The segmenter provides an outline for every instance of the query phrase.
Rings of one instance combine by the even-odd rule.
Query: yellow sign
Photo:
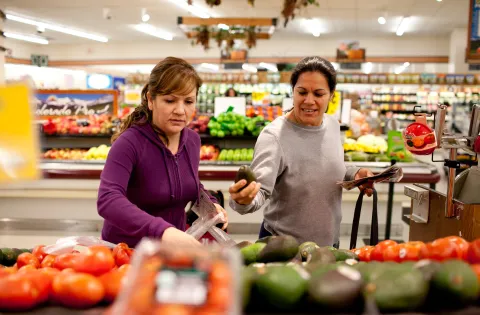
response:
[[[124,95],[124,103],[133,105],[137,105],[141,104],[141,90],[137,89],[133,89],[131,90],[125,90]]]
[[[36,179],[39,175],[39,171],[37,166],[38,152],[38,148],[37,133],[35,132],[32,117],[32,109],[29,102],[29,90],[26,86],[20,85],[12,85],[14,86],[0,87],[0,182],[10,182],[20,180]]]
[[[339,91],[335,91],[334,93],[334,97],[333,98],[329,103],[327,111],[327,114],[332,115],[336,113],[341,107],[341,94]]]

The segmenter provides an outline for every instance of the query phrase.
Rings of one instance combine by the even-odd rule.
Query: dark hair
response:
[[[323,58],[315,56],[306,57],[299,62],[294,69],[291,76],[290,82],[293,90],[301,74],[307,72],[318,72],[324,75],[328,83],[329,88],[331,93],[335,92],[337,82],[336,77],[336,73],[335,69],[331,63],[327,60]]]
[[[234,92],[234,96],[237,96],[237,91],[232,87],[231,87],[227,89],[225,93],[225,96],[229,97],[228,96],[230,95],[228,95],[231,90]]]
[[[151,72],[147,83],[142,90],[141,95],[141,104],[135,108],[135,110],[123,120],[117,132],[112,137],[112,143],[126,130],[133,125],[142,125],[148,122],[168,146],[168,139],[163,131],[152,123],[152,112],[148,107],[148,102],[147,93],[149,92],[153,100],[158,95],[167,95],[172,94],[187,95],[196,89],[197,95],[202,82],[198,74],[193,67],[183,59],[172,57],[167,57],[156,65]]]

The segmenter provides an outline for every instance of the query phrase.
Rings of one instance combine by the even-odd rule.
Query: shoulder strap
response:
[[[358,233],[359,224],[364,193],[360,192],[359,196],[356,203],[353,220],[352,227],[350,245],[350,249],[356,248],[356,244]],[[377,191],[373,188],[373,200],[372,217],[371,226],[370,241],[370,245],[374,246],[374,245],[378,244],[378,213],[377,209],[378,201]]]

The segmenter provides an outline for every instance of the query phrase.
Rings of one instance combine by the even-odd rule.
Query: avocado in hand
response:
[[[236,183],[243,179],[247,181],[246,185],[239,189],[239,192],[249,185],[252,182],[257,180],[255,175],[251,168],[249,166],[245,165],[243,166],[241,166],[238,171],[235,178],[235,183]]]

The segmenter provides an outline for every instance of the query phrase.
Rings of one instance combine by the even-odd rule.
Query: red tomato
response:
[[[34,267],[36,266],[30,265],[25,265],[23,266],[18,269],[18,273],[24,273],[28,271],[35,270],[36,270],[38,269]]]
[[[119,270],[117,271],[120,271],[126,274],[130,268],[131,265],[129,264],[125,264],[123,265],[117,269]]]
[[[26,311],[32,309],[41,302],[41,297],[35,283],[30,279],[21,274],[13,274],[8,276],[0,278],[0,310],[11,311]]]
[[[153,310],[152,315],[189,315],[194,314],[192,309],[190,307],[183,305],[164,304],[158,306]]]
[[[98,276],[107,272],[111,270],[115,267],[115,261],[111,251],[107,247],[101,246],[92,246],[87,249],[86,253],[82,254],[79,254],[78,259],[72,267],[75,271],[79,272],[88,273],[93,275]]]
[[[480,239],[478,239],[471,242],[467,251],[467,258],[468,262],[472,264],[476,264],[480,263]]]
[[[43,268],[48,267],[53,267],[54,265],[55,260],[56,256],[54,255],[46,255],[41,262],[40,266]]]
[[[126,249],[130,249],[128,245],[125,243],[120,243],[118,244],[113,248],[112,253],[115,257],[116,256],[118,251],[121,249],[126,250]]]
[[[98,278],[102,283],[105,289],[105,293],[104,300],[108,302],[113,302],[118,295],[125,280],[125,271],[121,271],[117,269],[118,270],[112,270],[102,275]]]
[[[38,259],[40,263],[42,262],[45,256],[47,256],[47,255],[44,251],[45,245],[38,245],[33,249],[32,254]]]
[[[40,267],[40,263],[36,256],[33,255],[33,254],[25,252],[25,253],[20,254],[17,259],[17,268],[21,269],[20,268],[26,265],[31,265],[35,267],[35,268],[39,268]]]
[[[459,250],[459,254],[458,258],[465,260],[467,260],[467,252],[468,254],[469,243],[464,239],[458,236],[450,236],[445,238],[443,238],[452,242],[457,246]]]
[[[58,269],[61,270],[69,268],[73,268],[73,267],[76,263],[80,254],[72,253],[65,253],[67,254],[63,254],[56,256],[54,260],[53,267]]]
[[[0,271],[0,278],[4,276],[7,276],[13,274],[17,272],[17,269],[12,267],[8,267],[4,268],[1,268]]]
[[[52,284],[52,295],[55,301],[67,307],[78,308],[86,308],[91,307],[99,303],[103,299],[105,291],[101,282],[95,277],[89,274],[81,273],[61,273],[55,277]]]
[[[427,246],[420,250],[420,259],[429,259],[439,261],[444,261],[450,259],[457,259],[462,256],[458,246],[453,242],[447,239],[439,239],[425,245]]]
[[[210,279],[210,284],[213,286],[229,286],[231,283],[232,277],[232,273],[227,264],[223,262],[219,261],[212,263],[209,277]]]
[[[116,265],[120,267],[121,266],[125,264],[129,264],[130,262],[131,257],[133,254],[133,250],[129,248],[125,249],[122,248],[118,249],[114,255]]]
[[[53,279],[55,276],[61,273],[59,270],[51,267],[46,267],[38,269],[38,271],[43,273],[49,276]],[[67,270],[69,269],[64,269],[64,271]]]
[[[383,251],[390,246],[396,245],[398,244],[394,241],[390,240],[385,240],[383,241],[378,243],[372,251],[370,255],[370,259],[373,261],[383,261]]]
[[[420,253],[422,249],[426,247],[426,245],[422,242],[408,242],[404,244],[399,244],[399,253],[398,251],[399,262],[408,261],[416,261],[420,260]]]
[[[394,245],[386,247],[383,251],[383,261],[392,261],[399,262],[401,261],[399,255],[400,247],[397,243],[397,245]]]
[[[25,270],[23,274],[26,278],[31,280],[34,283],[38,293],[38,297],[39,303],[43,303],[47,301],[49,297],[53,280],[54,277],[50,274],[41,271],[37,269],[32,270]],[[20,269],[19,272],[20,274]]]
[[[360,261],[370,261],[370,256],[371,252],[374,248],[374,246],[366,246],[362,247],[353,251],[359,258]]]
[[[231,302],[231,289],[227,286],[218,285],[210,287],[207,299],[206,305],[218,311],[226,312]]]

